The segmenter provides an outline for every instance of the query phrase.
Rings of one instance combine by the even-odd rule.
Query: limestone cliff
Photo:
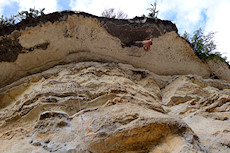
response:
[[[5,153],[38,152],[74,153],[78,152],[107,153],[127,153],[190,152],[230,152],[230,147],[230,71],[226,63],[211,61],[202,61],[196,56],[188,43],[178,35],[176,26],[169,21],[138,18],[127,20],[120,20],[97,17],[89,14],[65,11],[66,12],[57,12],[33,19],[24,20],[20,23],[0,30],[0,143],[0,151]],[[139,47],[122,47],[123,45],[136,40],[143,40],[149,38],[153,38],[153,44],[148,52]],[[213,75],[221,79],[212,79]]]

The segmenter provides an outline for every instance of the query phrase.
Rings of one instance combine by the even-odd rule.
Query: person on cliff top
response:
[[[146,52],[150,49],[150,45],[152,45],[152,39],[148,40],[140,41],[135,41],[131,43],[126,45],[128,47],[135,46],[139,47],[143,47]]]

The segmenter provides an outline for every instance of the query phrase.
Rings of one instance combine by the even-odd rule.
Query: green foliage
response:
[[[215,33],[213,32],[211,32],[206,35],[204,35],[203,30],[200,28],[194,32],[193,36],[189,36],[191,35],[185,31],[183,35],[181,36],[185,39],[189,42],[190,42],[191,46],[196,54],[200,59],[213,59],[215,57],[216,57],[215,59],[217,59],[221,61],[226,61],[226,57],[222,57],[222,54],[220,52],[216,51],[216,45],[213,39]]]
[[[18,13],[15,17],[18,17],[19,19],[20,20],[28,18],[35,18],[41,15],[41,16],[45,14],[44,13],[45,8],[38,10],[37,10],[34,8],[30,8],[29,11],[22,11]]]
[[[156,10],[156,5],[157,5],[155,1],[153,6],[153,4],[149,4],[152,6],[146,10],[149,10],[150,12],[148,15],[148,17],[153,18],[157,18],[157,17],[159,10]]]
[[[187,32],[185,30],[182,36],[183,38],[190,42],[190,34]]]
[[[0,28],[7,26],[13,25],[18,22],[19,22],[24,19],[31,18],[35,18],[41,15],[41,16],[45,14],[44,13],[45,8],[38,10],[37,10],[34,8],[30,8],[29,11],[22,11],[17,13],[19,14],[9,17],[11,18],[4,17],[3,14],[1,18],[0,16]]]
[[[4,17],[3,14],[0,18],[0,28],[1,26],[5,26],[14,25],[15,24],[15,20],[14,16],[9,17],[11,18]]]

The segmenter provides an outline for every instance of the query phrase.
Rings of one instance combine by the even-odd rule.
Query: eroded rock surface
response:
[[[189,75],[185,76],[159,76],[147,70],[134,67],[128,64],[114,63],[83,62],[57,66],[46,71],[23,78],[1,89],[1,94],[0,99],[1,103],[0,116],[1,121],[0,126],[1,132],[0,139],[1,143],[0,152],[84,152],[86,151],[95,153],[110,152],[150,152],[154,153],[161,152],[229,152],[230,116],[229,112],[230,108],[230,86],[229,82],[209,79],[203,79],[198,76]],[[79,103],[80,101],[82,111],[80,111]]]
[[[136,67],[144,68],[150,71],[160,75],[196,74],[205,77],[216,75],[221,79],[229,80],[229,68],[223,67],[226,63],[220,65],[216,67],[201,61],[195,54],[188,43],[177,34],[177,28],[169,21],[164,21],[151,19],[147,19],[144,23],[140,22],[144,18],[138,18],[127,20],[121,20],[102,18],[85,13],[79,13],[67,11],[65,12],[58,12],[50,14],[37,18],[24,20],[16,25],[0,29],[0,42],[5,45],[0,45],[0,86],[2,87],[19,79],[30,74],[37,73],[57,65],[65,63],[87,61],[116,62],[131,64]],[[125,44],[138,40],[150,39],[153,38],[153,44],[148,52],[144,52],[142,48],[134,47],[121,47]],[[219,73],[218,69],[224,69],[225,73]]]
[[[230,71],[227,63],[211,61],[202,61],[196,56],[188,43],[178,36],[176,27],[171,22],[144,18],[136,18],[128,20],[121,20],[102,18],[85,13],[67,11],[53,13],[38,18],[25,20],[14,26],[7,27],[0,30],[0,136],[0,153],[20,153],[24,152],[41,153],[80,153],[84,152],[99,153],[160,153],[171,152],[176,153],[183,152],[209,152],[213,153],[220,152],[226,153],[230,152],[230,77]],[[148,52],[139,47],[121,47],[128,43],[137,40],[143,40],[153,38],[153,44]]]

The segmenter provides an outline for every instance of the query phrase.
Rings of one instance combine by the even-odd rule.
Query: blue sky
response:
[[[180,34],[186,31],[191,33],[201,27],[205,32],[206,34],[211,31],[216,32],[215,36],[215,40],[217,45],[217,51],[220,51],[223,55],[228,57],[228,61],[230,61],[230,49],[229,45],[230,41],[229,37],[230,35],[230,27],[229,29],[230,22],[228,16],[230,13],[230,0],[154,0],[89,0],[0,0],[0,14],[8,17],[15,14],[19,11],[23,10],[27,10],[30,8],[45,8],[45,13],[50,13],[55,11],[68,10],[74,10],[87,12],[96,15],[100,16],[102,11],[107,8],[113,8],[122,10],[124,13],[128,14],[128,18],[132,18],[136,16],[147,15],[149,10],[145,10],[150,7],[150,5],[157,1],[157,8],[159,12],[158,18],[166,20],[170,20],[177,25]]]
[[[58,6],[58,10],[71,10],[70,4],[71,0],[57,0]]]

